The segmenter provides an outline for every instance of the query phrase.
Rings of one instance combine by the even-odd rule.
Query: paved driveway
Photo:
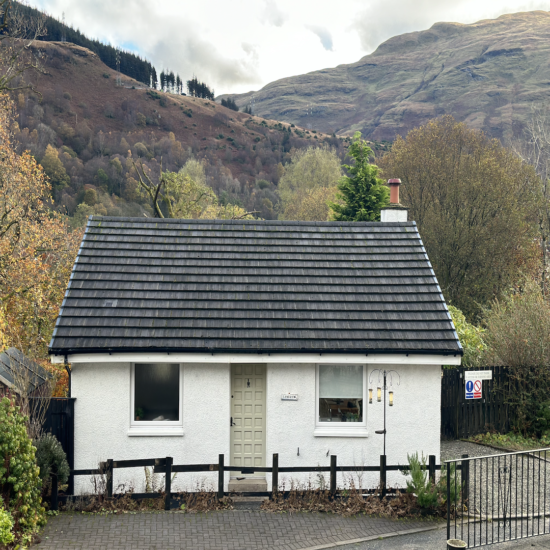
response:
[[[168,512],[151,512],[103,516],[77,513],[64,513],[50,519],[41,536],[40,550],[50,549],[61,550],[163,550],[182,549],[205,550],[245,550],[265,549],[292,550],[335,547],[335,543],[346,541],[357,542],[370,538],[374,539],[392,533],[407,533],[433,528],[439,524],[432,522],[394,520],[361,516],[354,518],[346,518],[332,514],[306,513],[285,514],[256,511],[236,510],[203,514]]]

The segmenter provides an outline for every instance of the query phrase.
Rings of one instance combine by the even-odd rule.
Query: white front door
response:
[[[241,467],[265,467],[265,459],[266,373],[266,364],[233,364],[231,368],[231,408],[230,465]],[[238,472],[232,472],[231,477],[246,477]],[[265,474],[257,473],[252,477],[265,477]]]

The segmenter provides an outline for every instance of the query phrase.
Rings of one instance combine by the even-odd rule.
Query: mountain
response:
[[[456,23],[436,23],[428,30],[396,36],[381,44],[374,52],[355,63],[282,79],[267,85],[259,91],[233,96],[239,106],[253,104],[255,114],[325,131],[350,135],[359,130],[370,139],[391,140],[434,117],[445,114],[451,114],[471,127],[481,129],[496,137],[507,137],[519,133],[530,112],[531,103],[550,101],[550,12],[534,11],[507,15],[467,25]]]
[[[50,169],[56,207],[72,217],[82,201],[95,209],[94,213],[114,215],[153,215],[147,198],[140,193],[133,162],[142,163],[153,180],[157,179],[161,168],[166,171],[178,171],[192,158],[204,165],[207,184],[213,188],[222,203],[238,204],[266,219],[276,218],[277,194],[276,185],[292,148],[298,149],[321,143],[335,147],[343,159],[347,144],[340,138],[231,110],[212,101],[154,90],[107,67],[95,52],[68,42],[36,41],[33,47],[44,68],[41,73],[28,71],[24,76],[41,94],[26,90],[16,91],[17,123],[14,131],[20,150],[29,150],[40,163],[54,168]]]

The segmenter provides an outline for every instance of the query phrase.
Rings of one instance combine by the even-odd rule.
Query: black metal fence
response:
[[[149,459],[125,460],[115,460],[111,459],[101,462],[98,469],[90,469],[72,470],[72,476],[105,476],[105,496],[111,498],[119,496],[114,494],[113,488],[114,470],[118,469],[142,467],[152,467],[154,473],[165,473],[165,485],[163,493],[131,493],[130,497],[134,499],[152,499],[165,498],[165,509],[169,510],[174,505],[173,498],[176,494],[171,492],[171,482],[173,473],[206,472],[218,472],[218,482],[217,497],[221,498],[232,493],[224,492],[225,472],[237,472],[242,474],[271,473],[273,492],[238,492],[242,496],[271,496],[279,491],[279,473],[293,473],[328,472],[330,476],[329,489],[332,495],[338,494],[337,485],[337,472],[379,472],[379,488],[374,491],[382,497],[387,494],[387,472],[409,470],[409,465],[388,465],[386,455],[380,455],[380,464],[375,466],[338,466],[336,454],[330,456],[330,466],[307,466],[291,467],[279,466],[279,454],[273,454],[271,467],[240,468],[233,466],[225,465],[225,456],[220,453],[218,463],[208,464],[174,465],[172,457]],[[51,508],[57,511],[59,500],[65,501],[74,497],[74,495],[58,495],[57,477],[54,472],[52,476],[52,493]],[[436,463],[436,455],[428,455],[427,471],[430,477],[435,483],[436,471],[441,469],[441,465]]]
[[[447,462],[447,539],[462,539],[471,548],[541,535],[550,534],[550,527],[548,519],[550,515],[550,449],[541,449],[536,451],[509,453],[483,457],[464,458]]]
[[[484,367],[480,369],[469,369],[459,368],[443,369],[441,392],[441,437],[456,439],[466,438],[493,429],[500,432],[506,432],[510,430],[509,408],[506,404],[503,390],[508,384],[508,375],[506,367]],[[465,399],[465,370],[492,370],[492,380],[483,380],[483,397],[479,399]]]

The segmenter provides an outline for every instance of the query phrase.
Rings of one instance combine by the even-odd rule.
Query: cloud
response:
[[[274,0],[265,0],[265,7],[263,13],[263,20],[269,24],[277,27],[281,27],[288,19],[288,15],[282,12],[277,5]]]
[[[116,45],[125,45],[153,62],[157,69],[170,68],[186,80],[194,74],[220,93],[238,93],[283,78],[345,63],[354,63],[389,38],[404,33],[424,30],[441,21],[468,23],[509,13],[539,9],[550,10],[550,0],[456,0],[452,2],[436,0],[339,0],[336,10],[333,3],[316,0],[240,0],[237,10],[235,4],[224,0],[197,2],[132,0],[27,0],[32,5],[37,6],[60,18],[63,11],[69,24],[84,31],[88,36]]]
[[[237,84],[256,85],[263,82],[258,73],[258,57],[242,50],[240,56],[227,55],[224,41],[214,42],[208,35],[208,30],[203,27],[200,12],[193,17],[173,17],[171,13],[164,13],[146,0],[128,0],[117,2],[110,0],[80,0],[78,9],[67,10],[68,0],[53,0],[53,4],[58,8],[55,12],[64,10],[71,15],[71,23],[80,28],[89,36],[99,38],[108,43],[125,45],[132,44],[132,50],[137,51],[151,61],[157,69],[169,69],[179,73],[183,80],[188,80],[193,75],[219,91]]]
[[[306,27],[312,32],[318,36],[324,49],[328,51],[333,51],[333,41],[332,36],[328,29],[324,27],[314,26],[311,25]]]
[[[417,0],[413,3],[408,0],[375,0],[370,2],[368,8],[358,14],[355,22],[351,25],[358,33],[361,40],[361,44],[365,51],[372,51],[380,44],[395,35],[427,29],[436,21],[451,21],[456,19],[461,7],[469,0],[455,0],[450,8],[447,3],[437,0]]]

